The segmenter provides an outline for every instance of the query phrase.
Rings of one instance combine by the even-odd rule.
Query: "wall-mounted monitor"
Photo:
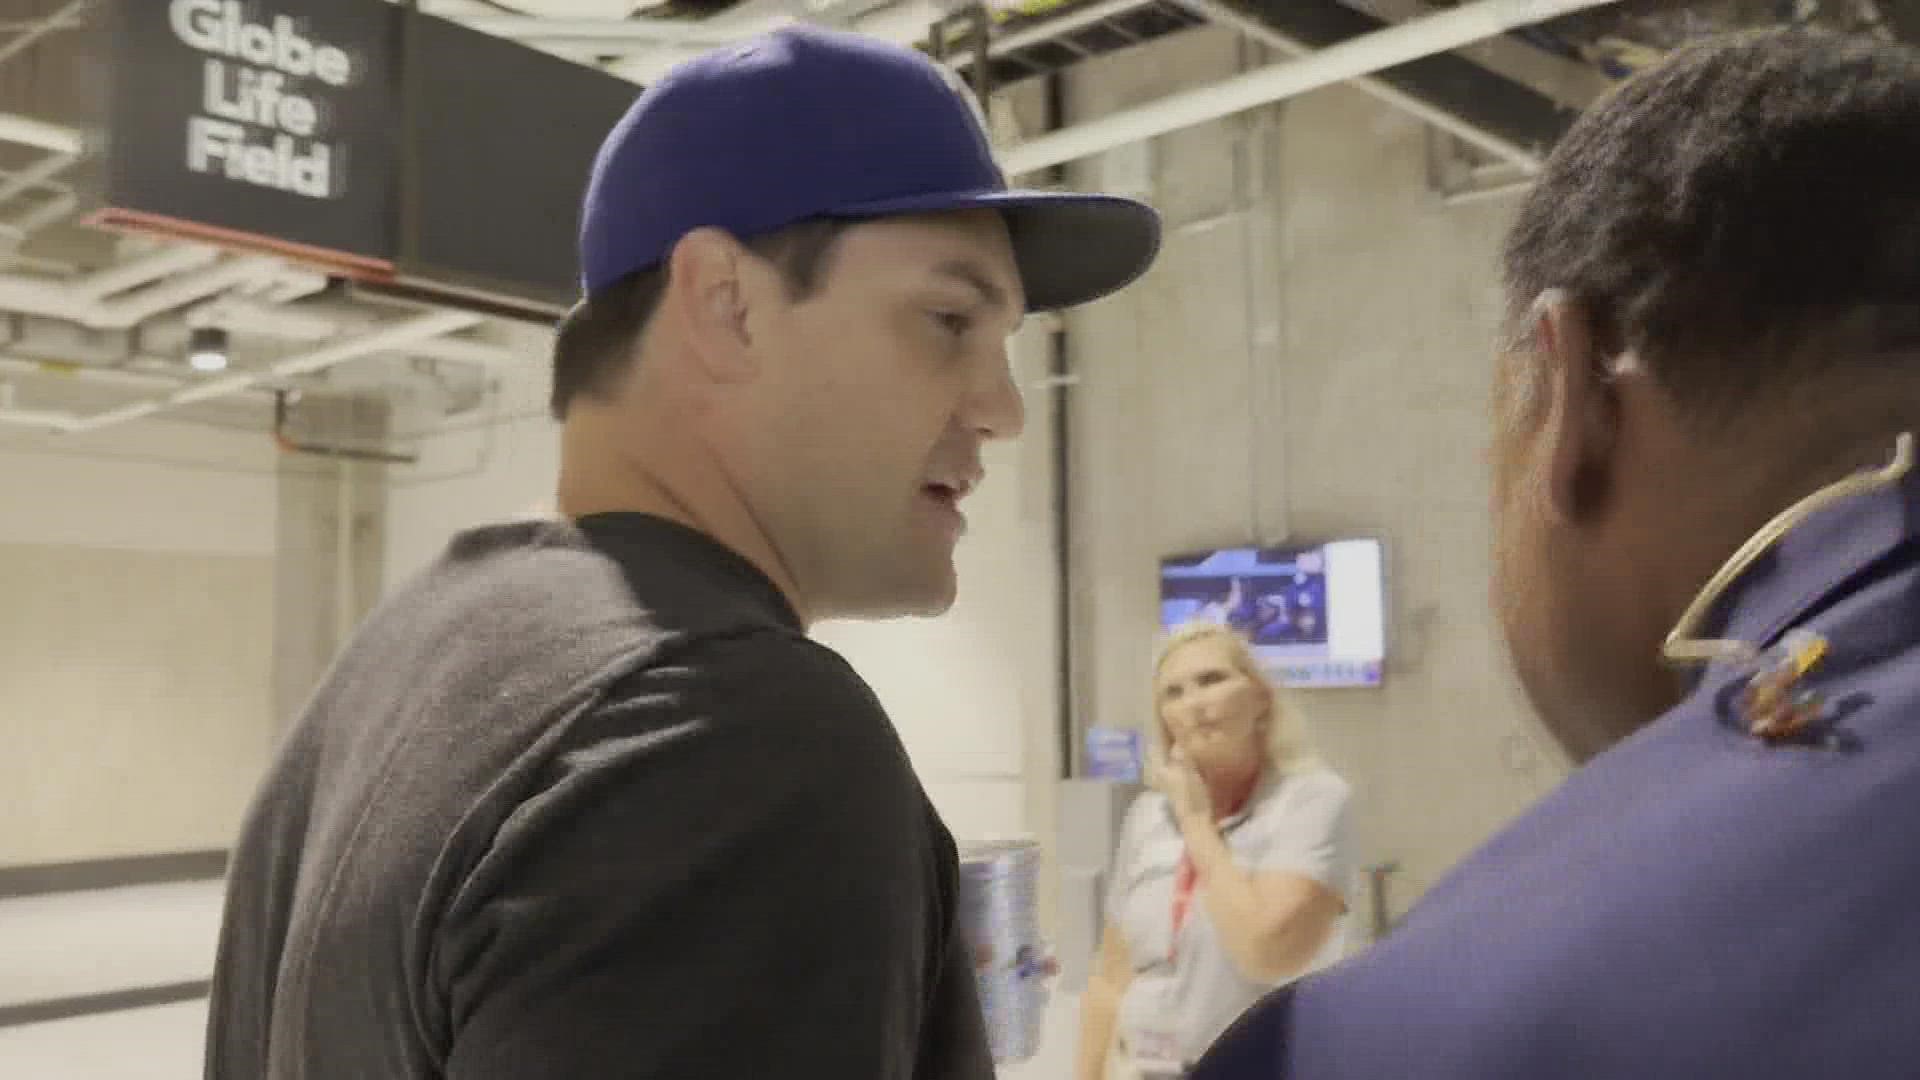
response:
[[[1260,661],[1283,686],[1313,688],[1378,686],[1382,682],[1385,654],[1384,548],[1378,539],[1356,538],[1311,545],[1225,548],[1162,559],[1160,574],[1161,623],[1167,630],[1201,618],[1228,624],[1247,637]]]

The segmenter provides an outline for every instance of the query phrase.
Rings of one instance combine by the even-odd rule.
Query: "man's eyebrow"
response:
[[[967,260],[956,259],[941,263],[935,269],[936,274],[957,279],[977,290],[992,305],[1010,310],[1013,306],[1006,291],[975,263]]]

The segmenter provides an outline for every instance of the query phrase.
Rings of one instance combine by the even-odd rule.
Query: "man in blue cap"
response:
[[[690,61],[641,95],[596,160],[581,229],[585,298],[560,329],[554,355],[553,412],[563,423],[557,518],[472,529],[368,620],[315,695],[249,813],[235,856],[211,1008],[207,1076],[227,1080],[638,1078],[991,1079],[993,1068],[974,982],[975,953],[956,926],[956,851],[882,708],[849,666],[806,635],[817,619],[940,613],[953,601],[962,501],[981,479],[983,442],[1016,435],[1024,419],[1005,344],[1024,312],[1080,304],[1119,289],[1146,270],[1158,247],[1159,221],[1148,207],[1111,197],[1007,191],[973,105],[919,53],[846,34],[792,28]]]
[[[1906,469],[1920,403],[1920,57],[1906,45],[1808,32],[1762,32],[1689,48],[1625,85],[1581,119],[1555,150],[1520,211],[1505,252],[1512,330],[1495,382],[1496,603],[1522,683],[1547,725],[1582,766],[1565,784],[1436,885],[1395,932],[1347,963],[1277,992],[1239,1021],[1190,1072],[1194,1080],[1707,1080],[1891,1080],[1919,1075],[1920,848],[1909,831],[1920,809],[1920,478]]]

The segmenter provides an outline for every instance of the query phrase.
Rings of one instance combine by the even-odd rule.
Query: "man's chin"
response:
[[[894,588],[880,589],[842,607],[830,617],[874,621],[902,618],[936,618],[949,612],[956,603],[958,590],[956,577],[950,566],[944,575],[934,574],[919,575],[913,581],[897,580]]]
[[[921,618],[937,618],[950,612],[957,602],[958,595],[957,580],[950,574],[944,581],[930,588],[919,598],[919,602],[906,614],[910,617]]]
[[[913,613],[916,617],[929,618],[937,617],[948,613],[957,602],[959,590],[958,574],[953,549],[949,548],[929,565],[921,581],[922,587],[918,595],[919,602]]]

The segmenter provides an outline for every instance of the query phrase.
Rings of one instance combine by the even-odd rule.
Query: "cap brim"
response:
[[[1151,267],[1160,249],[1162,232],[1159,214],[1145,203],[1113,195],[1023,190],[924,195],[840,208],[832,215],[859,218],[978,209],[994,210],[1005,216],[1030,311],[1051,311],[1083,304],[1108,296],[1134,282]]]

